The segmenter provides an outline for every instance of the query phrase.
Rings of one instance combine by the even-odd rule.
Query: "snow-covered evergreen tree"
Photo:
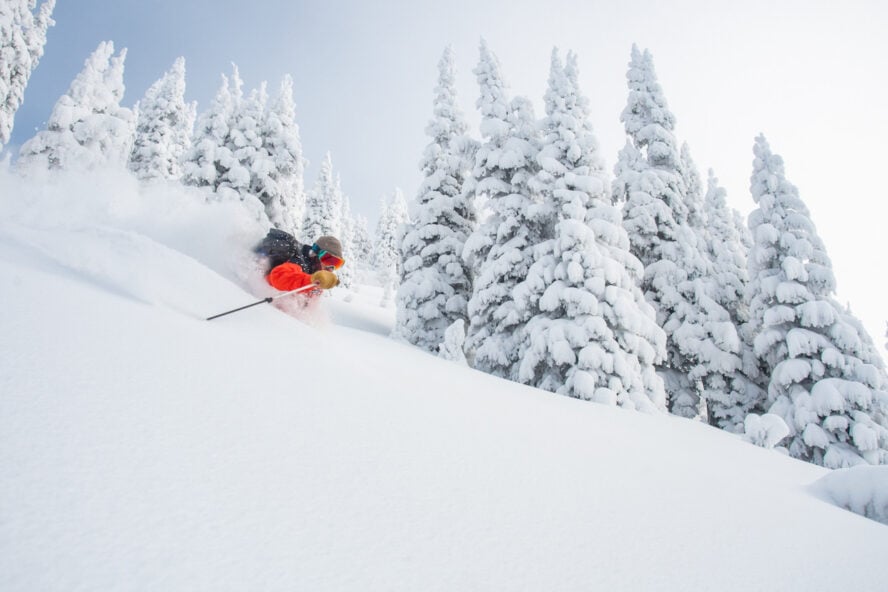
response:
[[[743,436],[745,440],[755,445],[765,448],[772,449],[788,435],[790,431],[783,418],[777,415],[767,413],[761,416],[755,413],[751,413],[746,416],[743,425]]]
[[[406,226],[400,252],[402,276],[396,299],[396,334],[411,343],[428,351],[435,352],[444,339],[444,331],[456,321],[467,319],[466,307],[471,289],[470,272],[461,259],[466,238],[474,226],[474,209],[463,193],[463,186],[471,165],[465,157],[464,145],[467,127],[456,101],[452,50],[447,47],[438,64],[439,74],[433,105],[433,117],[425,129],[432,141],[426,146],[420,165],[424,178],[410,212],[411,222]]]
[[[745,295],[748,282],[747,257],[748,250],[744,244],[744,238],[736,224],[737,213],[727,206],[726,191],[719,185],[714,173],[710,168],[707,184],[707,190],[704,202],[705,242],[712,266],[708,286],[711,297],[720,308],[727,312],[734,330],[726,326],[731,351],[739,356],[742,363],[740,369],[734,369],[732,364],[726,371],[710,374],[708,384],[704,384],[709,423],[730,431],[739,432],[744,429],[744,422],[753,405],[760,397],[760,389],[744,374],[753,358],[751,342],[745,338],[742,329],[748,324],[749,316]],[[735,331],[739,341],[734,338]]]
[[[240,101],[234,113],[231,129],[232,154],[241,166],[229,171],[228,180],[222,184],[236,192],[242,201],[249,198],[255,198],[264,204],[268,199],[268,185],[274,166],[272,159],[264,144],[263,131],[267,101],[266,84],[263,82],[258,89],[252,89],[248,95]]]
[[[346,262],[344,266],[337,271],[338,278],[342,287],[347,289],[351,289],[355,288],[355,280],[357,272],[357,267],[354,262],[354,243],[355,225],[351,211],[350,199],[342,192],[340,179],[337,174],[336,188],[341,198],[340,229],[340,233],[337,238],[341,241],[343,249],[343,256]]]
[[[509,192],[509,170],[501,168],[497,159],[509,137],[510,124],[509,120],[510,108],[506,84],[502,77],[498,60],[482,38],[480,46],[480,58],[478,66],[474,70],[481,94],[475,103],[481,115],[480,131],[484,140],[475,152],[472,173],[464,188],[465,198],[479,202],[482,208],[478,214],[479,228],[490,213],[487,202]],[[464,250],[463,257],[476,276],[492,246],[489,232],[475,232],[470,235]]]
[[[207,188],[214,192],[221,186],[230,168],[237,163],[229,146],[232,120],[236,106],[240,99],[233,91],[233,87],[228,77],[222,74],[222,82],[209,107],[199,115],[191,148],[186,154],[183,164],[183,182],[187,185]]]
[[[239,200],[257,220],[266,221],[268,217],[264,205],[259,198],[259,193],[263,190],[261,180],[266,178],[273,166],[263,143],[262,133],[267,97],[264,83],[244,98],[243,85],[237,66],[233,65],[232,78],[222,75],[222,83],[209,108],[199,117],[191,150],[185,155],[182,180],[185,184],[207,188],[217,200]]]
[[[748,318],[748,307],[745,301],[745,293],[748,280],[747,257],[748,250],[743,243],[743,238],[735,222],[735,212],[727,205],[727,194],[724,188],[720,186],[713,170],[708,170],[707,189],[704,202],[707,244],[711,259],[715,264],[715,273],[720,289],[718,301],[730,310],[739,323],[745,323]]]
[[[518,305],[515,299],[515,290],[526,278],[534,258],[534,251],[544,239],[551,235],[551,205],[543,202],[534,184],[540,167],[537,158],[541,142],[540,128],[530,101],[518,96],[509,103],[507,136],[501,144],[494,136],[478,150],[478,159],[486,159],[486,165],[479,162],[475,170],[506,174],[505,183],[485,192],[485,218],[467,242],[466,256],[474,258],[475,269],[472,298],[469,303],[470,323],[466,344],[472,355],[474,367],[497,376],[518,380],[518,368],[524,347],[524,326],[532,315],[532,308]],[[488,252],[482,260],[480,251],[474,250],[479,246]],[[492,186],[479,182],[475,187],[483,189]]]
[[[374,253],[374,262],[378,279],[383,289],[383,295],[380,305],[388,307],[397,288],[401,272],[400,245],[405,227],[409,222],[406,202],[400,189],[395,190],[390,200],[382,198],[380,206],[380,215],[376,230],[376,241]]]
[[[540,134],[530,101],[520,96],[510,102],[497,58],[482,40],[479,65],[474,69],[481,93],[476,103],[481,115],[480,129],[483,140],[475,151],[472,175],[465,184],[464,195],[467,200],[475,200],[480,204],[479,225],[466,241],[463,258],[473,271],[472,295],[468,305],[469,321],[466,342],[466,350],[474,367],[501,377],[517,380],[521,329],[528,318],[514,303],[514,289],[525,277],[531,263],[530,251],[543,237],[544,217],[531,183],[538,168],[536,157],[539,148]]]
[[[615,170],[614,202],[623,202],[624,226],[629,235],[631,251],[645,266],[641,289],[656,311],[658,324],[665,330],[667,337],[667,356],[657,369],[664,380],[671,413],[687,417],[698,417],[703,411],[703,377],[739,365],[739,358],[729,350],[740,339],[732,339],[723,323],[728,316],[708,295],[705,279],[709,265],[698,231],[691,223],[702,219],[698,194],[689,194],[688,183],[699,185],[687,150],[683,159],[674,134],[675,118],[669,109],[655,74],[650,53],[646,50],[642,53],[633,45],[627,76],[629,91],[627,106],[621,115],[629,141],[620,152]]]
[[[314,242],[318,237],[327,235],[339,237],[341,226],[342,198],[333,174],[332,155],[328,152],[322,162],[318,177],[312,190],[306,195],[306,206],[301,233],[301,239],[305,242]]]
[[[260,170],[259,198],[265,203],[266,212],[273,226],[297,235],[301,229],[305,207],[304,172],[305,163],[298,127],[296,120],[292,78],[288,75],[283,78],[279,92],[272,104],[262,126],[263,145],[273,164],[273,168],[262,175]]]
[[[519,308],[539,311],[526,325],[527,347],[521,354],[520,381],[566,395],[650,412],[665,409],[666,399],[662,381],[656,374],[655,365],[665,354],[665,335],[655,322],[654,313],[638,286],[643,271],[640,262],[630,254],[627,232],[622,228],[620,211],[610,203],[608,180],[588,115],[588,101],[579,89],[576,55],[568,54],[566,67],[562,67],[557,51],[553,52],[546,102],[543,143],[537,159],[541,168],[535,180],[544,200],[550,205],[554,224],[553,237],[540,244],[526,280],[516,291]]]
[[[712,424],[737,432],[742,431],[744,418],[751,404],[758,396],[758,390],[744,373],[744,357],[749,357],[751,349],[741,336],[741,328],[745,322],[746,305],[737,299],[737,293],[742,294],[745,287],[745,274],[736,267],[746,261],[733,221],[733,214],[724,202],[724,193],[711,176],[706,199],[702,195],[702,182],[687,143],[683,143],[680,152],[681,171],[686,189],[684,200],[688,210],[687,224],[694,235],[701,254],[701,267],[689,278],[694,291],[689,298],[697,317],[694,322],[686,322],[674,335],[692,361],[689,377],[696,386],[705,409],[705,419]],[[696,406],[687,411],[697,411]]]
[[[531,219],[540,201],[529,186],[538,169],[536,157],[539,150],[540,134],[530,101],[521,97],[510,102],[496,57],[482,41],[479,64],[475,70],[480,90],[477,106],[481,114],[480,128],[483,141],[476,152],[472,180],[472,190],[484,199],[484,207],[478,227],[467,239],[464,256],[474,271],[472,295],[468,305],[469,323],[465,345],[475,368],[505,378],[517,380],[523,324],[529,319],[520,314],[514,301],[514,288],[525,279],[532,261],[530,252],[543,238],[540,221]]]
[[[267,108],[268,99],[265,82],[245,96],[242,89],[243,83],[235,66],[230,82],[224,82],[212,106],[199,126],[199,134],[206,140],[203,147],[194,151],[189,160],[200,162],[214,153],[215,167],[191,167],[199,185],[206,183],[200,180],[201,176],[214,179],[210,185],[220,197],[235,197],[256,207],[261,204],[262,215],[275,227],[297,234],[303,229],[303,212],[305,205],[303,172],[305,164],[295,118],[295,106],[292,96],[292,79],[285,77],[271,108]]]
[[[444,338],[438,349],[438,355],[442,358],[456,363],[460,365],[469,365],[464,352],[465,330],[465,323],[463,319],[457,319],[454,323],[447,328],[444,333]]]
[[[0,150],[8,143],[13,129],[15,114],[23,102],[24,92],[30,77],[43,54],[48,28],[54,24],[51,17],[55,4],[55,0],[45,0],[36,10],[36,0],[4,0],[0,5]]]
[[[755,243],[749,257],[749,293],[751,330],[762,376],[768,377],[767,398],[759,403],[757,411],[767,411],[783,418],[790,429],[788,449],[792,456],[832,468],[845,467],[861,463],[888,463],[888,380],[872,341],[858,322],[834,300],[835,281],[830,259],[796,187],[786,180],[782,158],[773,154],[764,136],[756,138],[751,191],[757,206],[748,219]]]
[[[684,201],[688,212],[687,219],[689,226],[699,234],[705,232],[705,211],[702,181],[698,170],[692,158],[688,144],[683,142],[680,149],[679,156],[680,160],[679,169],[682,176],[685,190]]]
[[[145,180],[161,179],[178,180],[182,173],[182,162],[184,155],[190,148],[196,113],[196,103],[185,103],[185,61],[183,57],[179,57],[168,72],[149,88],[137,108],[138,114],[133,148],[130,155],[129,168],[139,178]]]
[[[83,69],[72,82],[67,92],[55,104],[45,130],[39,132],[22,146],[19,155],[18,165],[21,170],[70,169],[90,169],[102,167],[125,167],[132,146],[135,118],[132,111],[119,105],[125,91],[123,79],[126,48],[115,57],[113,43],[109,41],[101,43],[95,51],[85,62]]]
[[[352,265],[357,270],[362,270],[371,266],[374,248],[369,229],[367,218],[361,215],[356,215],[353,220],[352,232],[353,244],[353,258]]]

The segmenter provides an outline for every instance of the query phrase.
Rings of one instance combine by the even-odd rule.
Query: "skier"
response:
[[[282,291],[291,291],[313,284],[317,286],[319,290],[310,290],[308,294],[314,296],[322,290],[330,289],[338,285],[339,281],[334,272],[344,264],[341,241],[331,236],[321,236],[311,245],[299,243],[292,235],[277,229],[271,229],[266,237],[256,248],[257,253],[268,258],[269,269],[266,273],[266,281],[273,287]]]

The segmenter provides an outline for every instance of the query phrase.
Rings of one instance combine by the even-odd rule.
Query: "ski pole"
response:
[[[269,303],[277,299],[288,295],[306,291],[318,287],[313,283],[272,297],[268,297],[244,306],[223,312],[207,318],[207,321],[211,320],[255,306],[265,303]]]

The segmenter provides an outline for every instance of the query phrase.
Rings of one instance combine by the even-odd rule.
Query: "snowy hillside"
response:
[[[583,402],[510,383],[436,358],[388,338],[394,311],[378,307],[379,291],[366,285],[347,303],[342,293],[323,300],[320,311],[303,323],[266,304],[209,323],[203,318],[266,295],[247,252],[264,230],[235,205],[206,205],[198,196],[160,184],[148,190],[123,177],[60,178],[34,188],[4,173],[0,177],[0,585],[3,592],[90,590],[236,591],[713,590],[883,591],[888,588],[888,526],[829,504],[830,499],[888,519],[888,467],[834,473],[748,444],[723,431],[674,417],[654,416]]]

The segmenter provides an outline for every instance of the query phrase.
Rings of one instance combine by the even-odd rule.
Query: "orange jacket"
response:
[[[312,283],[311,276],[303,271],[299,265],[289,262],[285,262],[275,267],[268,273],[267,278],[268,283],[275,288],[282,291],[289,291],[301,288]],[[314,290],[307,290],[306,294],[314,294]]]

